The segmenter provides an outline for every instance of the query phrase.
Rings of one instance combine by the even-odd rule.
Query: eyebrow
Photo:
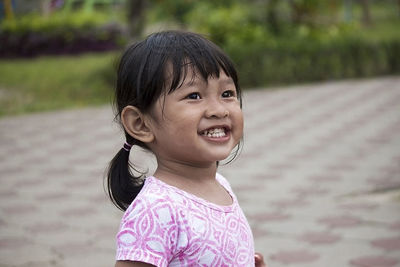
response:
[[[188,81],[183,83],[182,86],[183,87],[188,87],[195,86],[201,84],[207,84],[208,82],[208,80],[204,80],[204,79],[200,77],[193,77],[193,79],[191,79]],[[227,77],[219,81],[220,84],[227,85],[236,85],[231,77]]]

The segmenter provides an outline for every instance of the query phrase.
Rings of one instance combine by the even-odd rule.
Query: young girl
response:
[[[108,175],[108,191],[111,199],[116,206],[125,211],[117,237],[117,266],[256,266],[264,266],[261,256],[254,253],[253,237],[247,221],[226,179],[217,173],[218,162],[228,157],[241,140],[243,132],[243,119],[241,107],[241,93],[235,68],[229,58],[214,44],[197,34],[184,32],[169,31],[154,34],[127,49],[120,61],[116,90],[116,102],[117,116],[124,129],[126,142],[110,164]],[[158,166],[153,176],[144,179],[143,176],[135,177],[130,170],[129,153],[134,145],[150,150],[156,157]]]

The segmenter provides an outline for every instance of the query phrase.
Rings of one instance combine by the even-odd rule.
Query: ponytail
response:
[[[108,194],[110,198],[114,205],[123,211],[125,211],[135,198],[138,194],[143,186],[143,175],[138,176],[134,176],[130,170],[131,166],[129,161],[130,147],[132,146],[126,143],[115,156],[112,160],[109,165],[107,177],[107,188]]]

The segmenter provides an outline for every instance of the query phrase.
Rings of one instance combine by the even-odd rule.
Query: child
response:
[[[124,128],[126,142],[110,164],[108,175],[108,191],[111,199],[116,206],[125,211],[117,238],[117,266],[256,266],[263,266],[262,257],[254,253],[253,237],[247,221],[226,179],[216,172],[219,161],[228,157],[241,140],[243,132],[243,119],[241,107],[241,93],[235,68],[229,58],[214,44],[197,34],[177,31],[155,33],[127,49],[120,61],[116,90],[117,117]],[[158,166],[153,176],[145,178],[134,176],[130,171],[129,153],[133,144],[149,150],[156,156]]]

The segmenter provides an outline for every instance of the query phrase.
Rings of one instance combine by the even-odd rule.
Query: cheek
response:
[[[197,126],[198,124],[196,120],[194,119],[195,117],[188,114],[184,114],[184,115],[181,114],[177,116],[174,116],[174,118],[166,119],[168,123],[165,127],[168,127],[168,131],[183,141],[187,138],[192,138],[192,135],[197,134]]]
[[[243,135],[244,121],[242,110],[239,108],[240,109],[236,109],[234,113],[234,117],[236,130],[236,134],[240,139]]]

